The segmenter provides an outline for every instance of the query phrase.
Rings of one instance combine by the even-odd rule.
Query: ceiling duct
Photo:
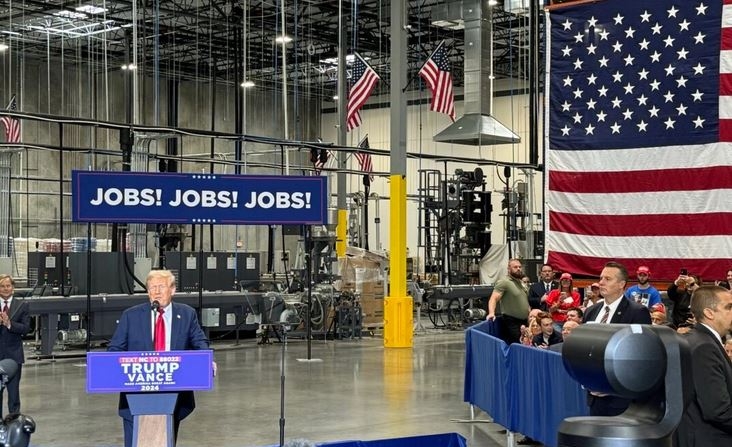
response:
[[[455,122],[433,137],[433,141],[447,143],[478,146],[521,142],[520,138],[508,128],[492,117],[492,83],[490,78],[492,71],[492,17],[491,8],[486,0],[464,0],[460,2],[449,2],[445,8],[441,10],[446,16],[433,16],[433,21],[442,21],[464,25],[465,38],[464,59],[464,115]],[[462,2],[462,8],[458,7]]]

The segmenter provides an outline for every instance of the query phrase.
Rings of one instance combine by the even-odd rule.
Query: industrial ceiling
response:
[[[264,88],[281,82],[281,45],[275,42],[276,37],[282,35],[282,9],[284,5],[285,34],[293,39],[287,44],[286,63],[288,82],[302,88],[298,94],[331,99],[336,90],[335,56],[338,44],[339,20],[338,0],[243,0],[223,1],[201,0],[117,0],[110,1],[5,0],[0,7],[0,48],[5,44],[14,58],[34,59],[53,64],[62,59],[65,64],[87,65],[98,73],[119,70],[133,61],[133,55],[137,53],[137,69],[146,75],[158,75],[162,78],[207,80],[211,79],[238,84],[245,78]],[[408,77],[412,78],[438,43],[444,39],[448,47],[455,84],[460,87],[463,81],[463,34],[459,20],[452,22],[437,21],[435,11],[449,5],[445,0],[408,0]],[[343,1],[348,52],[358,51],[384,79],[388,79],[390,38],[390,2],[386,0]],[[528,20],[525,9],[512,7],[515,2],[503,0],[493,7],[493,72],[496,78],[526,78],[529,49]],[[420,82],[413,82],[410,88],[418,88]],[[388,88],[385,82],[379,88]]]

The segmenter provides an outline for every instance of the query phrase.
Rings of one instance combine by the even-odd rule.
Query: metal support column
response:
[[[391,33],[390,116],[390,144],[391,148],[390,167],[390,278],[389,293],[384,302],[384,346],[388,348],[411,348],[413,344],[413,299],[407,294],[406,279],[406,230],[407,226],[406,211],[406,171],[406,99],[402,89],[407,83],[407,65],[406,2],[394,1],[391,4]]]
[[[345,14],[343,6],[344,0],[339,0],[338,5],[339,22],[338,55],[338,72],[337,89],[338,99],[337,103],[338,107],[338,137],[337,142],[339,146],[346,146],[346,140],[346,31]],[[337,200],[338,220],[336,230],[337,241],[336,244],[336,253],[339,258],[345,256],[347,243],[346,239],[348,222],[346,198],[347,191],[346,186],[346,176],[345,172],[347,158],[346,153],[339,153],[339,171],[337,175]]]

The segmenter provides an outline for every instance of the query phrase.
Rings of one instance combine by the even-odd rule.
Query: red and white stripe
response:
[[[453,84],[451,73],[439,70],[436,64],[430,59],[425,64],[419,73],[425,81],[432,92],[432,97],[430,110],[446,114],[455,122],[455,116]]]
[[[689,146],[577,151],[548,150],[547,155],[546,201],[547,227],[546,246],[548,254],[547,260],[555,269],[580,275],[597,276],[608,260],[620,261],[631,271],[641,264],[650,266],[656,279],[670,280],[677,277],[681,267],[710,281],[723,278],[732,265],[732,152],[728,142],[732,141],[732,0],[723,0],[722,37],[720,58],[719,143]]]
[[[368,99],[376,84],[380,78],[372,68],[366,64],[366,70],[363,75],[352,87],[349,93],[347,108],[347,130],[349,131],[357,127],[362,123],[359,111]]]

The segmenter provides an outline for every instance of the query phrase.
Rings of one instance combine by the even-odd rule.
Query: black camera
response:
[[[18,413],[14,413],[5,417],[0,424],[0,447],[25,447],[29,446],[31,434],[35,432],[36,424],[32,418]]]

